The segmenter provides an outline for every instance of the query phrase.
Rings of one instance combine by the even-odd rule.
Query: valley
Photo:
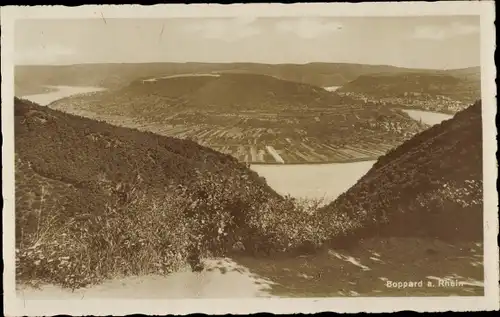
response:
[[[35,105],[20,105],[16,118],[16,186],[22,223],[33,230],[34,209],[43,207],[57,217],[56,224],[75,221],[99,235],[99,240],[84,234],[85,248],[115,252],[105,239],[125,239],[131,243],[118,257],[120,262],[106,262],[108,272],[100,264],[109,254],[96,252],[90,266],[99,267],[98,276],[90,275],[88,266],[73,268],[83,278],[69,281],[55,275],[39,284],[20,283],[17,293],[27,299],[112,297],[135,298],[195,298],[389,296],[429,296],[429,289],[390,289],[386,285],[387,280],[419,279],[425,281],[461,281],[462,286],[434,288],[432,295],[483,295],[482,243],[478,243],[481,204],[476,199],[480,193],[477,169],[478,142],[460,142],[472,136],[477,141],[478,105],[457,117],[399,105],[373,104],[325,85],[328,89],[283,80],[266,75],[209,73],[198,71],[191,74],[144,76],[126,85],[103,87],[47,87],[47,95],[28,94],[23,97],[47,106],[45,111]],[[210,192],[210,199],[195,208],[204,220],[203,235],[217,235],[218,221],[226,224],[231,240],[203,236],[203,272],[193,272],[181,260],[193,242],[186,238],[187,231],[198,229],[172,209],[165,209],[165,214],[155,212],[163,200],[186,211],[195,197],[203,197]],[[29,253],[24,236],[21,280],[30,282],[37,270],[36,264],[53,246],[43,245],[38,253]],[[429,216],[439,225],[454,217],[451,208],[458,218],[449,225],[463,226],[465,241],[446,241],[451,234],[432,226],[423,232],[420,226]],[[77,225],[64,229],[71,236],[52,235],[48,238],[72,247],[71,255],[80,266],[84,251],[76,247],[73,233],[83,234]],[[141,268],[133,243],[138,243],[163,266]],[[155,235],[166,223],[172,232],[166,239],[180,244],[168,254],[158,253],[164,243]],[[113,234],[108,234],[96,220],[110,216]],[[455,174],[442,174],[437,166],[445,160],[452,170],[456,159]],[[231,244],[239,238],[247,248],[246,252],[231,252]],[[235,211],[245,217],[244,225],[228,221]],[[414,223],[405,233],[397,230],[406,219]],[[78,145],[71,149],[56,150],[54,146],[69,143]],[[453,131],[457,140],[445,140],[441,135]],[[65,210],[77,210],[69,214],[55,207],[63,201]],[[120,200],[128,192],[133,193],[131,202]],[[307,203],[311,203],[314,213],[305,213]],[[380,217],[385,209],[390,210],[389,218]],[[124,227],[135,235],[119,234]],[[460,203],[456,198],[465,190],[466,194]],[[76,285],[73,293],[63,285]],[[445,205],[450,211],[441,212],[440,205]],[[122,192],[111,191],[116,184]],[[144,237],[152,238],[151,242],[144,244]],[[436,195],[426,188],[436,188]]]
[[[94,113],[97,118],[122,117],[124,122],[132,120],[134,125],[159,134],[191,140],[237,158],[241,162],[260,164],[336,163],[372,160],[429,126],[414,120],[398,108],[376,107],[364,107],[363,103],[313,86],[290,82],[263,75],[241,74],[224,74],[215,76],[171,76],[164,78],[147,79],[140,82],[131,83],[128,87],[86,95],[78,95],[56,101],[50,107],[72,113],[81,112]]]
[[[222,129],[218,126],[213,127],[214,131],[210,131],[210,126],[194,125],[190,130],[181,124],[177,125],[143,124],[132,118],[121,116],[115,113],[107,114],[102,112],[96,113],[81,104],[82,99],[94,100],[96,104],[106,92],[104,88],[94,87],[49,86],[50,93],[27,95],[22,98],[70,113],[100,120],[116,125],[154,132],[163,135],[187,138],[237,158],[240,162],[251,162],[251,168],[264,178],[276,190],[281,194],[303,199],[315,199],[324,204],[331,202],[351,186],[370,169],[377,157],[381,156],[394,146],[389,145],[383,146],[381,137],[373,139],[381,143],[367,143],[359,142],[355,145],[335,148],[321,143],[319,139],[304,137],[304,141],[297,144],[292,148],[292,139],[272,140],[259,144],[241,145],[245,137],[252,136],[250,128],[246,130],[236,127]],[[433,125],[450,118],[450,115],[421,111],[402,110],[415,120],[421,121],[423,125]],[[265,129],[258,129],[254,135],[257,139]],[[255,112],[248,112],[256,119],[260,116]],[[192,116],[190,119],[196,122],[198,116]],[[219,143],[209,143],[214,137]],[[231,117],[225,114],[225,118]]]

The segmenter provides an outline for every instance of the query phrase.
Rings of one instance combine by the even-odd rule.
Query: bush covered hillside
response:
[[[325,223],[338,224],[324,227],[327,235],[340,242],[344,238],[350,241],[355,241],[364,236],[382,235],[389,236],[424,236],[453,241],[457,240],[482,241],[483,227],[482,178],[482,141],[481,102],[479,101],[472,106],[456,114],[453,118],[422,132],[380,158],[369,172],[351,188],[332,203],[319,210],[317,214]]]
[[[222,154],[192,142],[119,127],[53,110],[16,98],[15,103],[16,217],[17,276],[21,282],[33,281],[48,282],[74,287],[96,282],[116,274],[167,273],[186,263],[196,264],[200,257],[223,254],[233,250],[235,245],[250,252],[283,248],[290,245],[283,231],[290,229],[275,224],[294,211],[291,200],[280,197],[256,174],[230,156]],[[281,214],[276,208],[291,210]],[[303,226],[291,220],[292,225]]]

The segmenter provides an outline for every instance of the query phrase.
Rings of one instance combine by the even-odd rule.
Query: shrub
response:
[[[76,288],[118,275],[133,275],[154,273],[163,274],[171,272],[183,265],[187,256],[188,244],[192,242],[190,238],[190,224],[181,213],[179,206],[180,200],[173,196],[166,196],[160,201],[137,193],[126,205],[121,206],[108,204],[102,215],[83,218],[78,215],[69,218],[63,214],[52,215],[53,217],[65,219],[65,225],[57,227],[50,227],[48,222],[41,218],[39,230],[29,235],[23,237],[16,253],[17,269],[17,276],[21,281],[36,283],[43,282],[57,284],[66,287]]]

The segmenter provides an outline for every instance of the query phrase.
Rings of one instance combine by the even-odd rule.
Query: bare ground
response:
[[[194,273],[187,269],[165,276],[149,276],[119,277],[95,286],[72,291],[49,285],[43,286],[39,289],[18,284],[18,296],[27,299],[52,299],[133,298],[137,299],[174,298],[232,298],[287,297],[401,296],[482,296],[484,291],[483,286],[483,252],[482,245],[473,243],[453,245],[436,240],[405,238],[378,239],[373,238],[362,242],[352,250],[327,250],[311,255],[265,258],[241,257],[209,259],[205,261],[205,270],[200,273]],[[423,281],[423,286],[402,288],[388,287],[386,282],[414,282]],[[445,281],[462,282],[461,285],[440,284],[439,280]]]

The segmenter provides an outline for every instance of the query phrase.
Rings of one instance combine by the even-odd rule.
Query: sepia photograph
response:
[[[11,295],[11,311],[25,314],[101,314],[218,312],[223,313],[274,312],[271,302],[290,312],[313,312],[314,301],[322,300],[320,311],[364,312],[400,309],[457,310],[498,309],[498,215],[495,123],[494,6],[492,2],[439,2],[423,4],[405,3],[198,6],[194,5],[46,7],[2,7],[2,102],[4,226],[5,292]],[[138,303],[150,301],[159,307],[151,311]],[[392,307],[383,299],[400,300]]]

